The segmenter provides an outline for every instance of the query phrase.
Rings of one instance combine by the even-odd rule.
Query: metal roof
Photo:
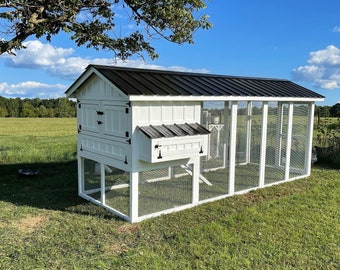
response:
[[[312,98],[319,99],[325,98],[323,96],[288,80],[248,77],[231,76],[210,74],[182,72],[159,70],[128,68],[112,66],[93,65],[89,65],[87,69],[92,67],[106,78],[127,95],[148,96],[225,96],[248,97],[278,97],[301,98]]]
[[[209,133],[211,132],[201,125],[197,123],[192,123],[190,124],[187,123],[183,124],[159,125],[155,126],[151,125],[147,126],[139,126],[139,128],[145,135],[151,139],[162,138],[166,138],[184,136],[202,135],[211,134]]]

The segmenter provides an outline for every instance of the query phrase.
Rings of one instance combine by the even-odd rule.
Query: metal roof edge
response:
[[[311,102],[324,101],[325,98],[299,97],[271,97],[259,96],[261,97],[255,96],[171,96],[169,95],[165,96],[155,95],[151,96],[141,95],[128,95],[130,101],[270,101],[282,101],[291,102],[296,101],[307,102]]]

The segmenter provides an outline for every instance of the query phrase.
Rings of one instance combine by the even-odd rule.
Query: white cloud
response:
[[[340,26],[335,26],[332,31],[335,32],[340,32]]]
[[[323,65],[330,66],[335,65],[339,65],[340,63],[340,49],[332,45],[328,45],[326,49],[317,51],[315,52],[311,52],[310,55],[308,62],[312,64]]]
[[[24,42],[26,49],[16,51],[16,56],[5,54],[7,55],[0,56],[7,58],[6,64],[11,67],[18,68],[41,69],[46,71],[49,75],[72,81],[78,77],[85,69],[90,64],[112,65],[150,69],[154,69],[173,70],[191,72],[202,72],[206,73],[209,71],[205,69],[194,69],[178,66],[166,67],[147,63],[141,59],[124,61],[113,58],[89,58],[91,57],[84,58],[71,56],[76,52],[71,48],[66,49],[59,47],[55,47],[49,44],[44,44],[37,40],[33,41]]]
[[[299,81],[303,81],[311,84],[317,87],[324,89],[334,89],[340,87],[340,49],[332,45],[328,45],[325,49],[313,52],[310,53],[308,61],[309,65],[301,66],[297,68],[293,69],[292,74],[294,80]]]
[[[56,48],[49,44],[44,44],[37,40],[33,41],[29,41],[22,44],[27,48],[22,50],[16,51],[16,56],[11,55],[7,55],[8,61],[7,60],[8,65],[16,67],[26,67],[30,68],[41,67],[47,67],[55,65],[62,65],[64,62],[66,57],[74,53],[74,50],[71,48],[67,49],[61,48]]]
[[[29,98],[33,98],[37,97],[42,98],[55,98],[64,96],[64,93],[67,88],[67,85],[57,84],[46,84],[34,81],[25,81],[27,82],[22,82],[15,84],[9,84],[5,82],[0,83],[0,96],[8,98],[14,97]]]

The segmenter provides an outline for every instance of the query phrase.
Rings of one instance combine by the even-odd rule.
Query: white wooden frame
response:
[[[258,186],[244,190],[235,192],[236,145],[238,101],[232,101],[229,111],[229,102],[224,102],[227,107],[224,112],[226,119],[230,119],[229,128],[229,132],[225,132],[224,141],[222,141],[224,151],[223,156],[223,168],[229,167],[228,178],[228,192],[224,195],[214,197],[209,199],[199,200],[200,188],[200,158],[198,157],[185,161],[151,165],[150,169],[161,168],[162,166],[169,167],[174,166],[179,164],[192,165],[192,198],[191,203],[142,216],[138,214],[139,196],[139,170],[134,170],[127,165],[120,165],[119,168],[130,171],[130,185],[126,184],[118,188],[130,186],[130,198],[129,215],[125,214],[105,204],[105,191],[108,189],[105,186],[105,165],[108,164],[116,168],[118,161],[111,160],[107,157],[99,156],[95,154],[79,153],[78,164],[79,171],[78,178],[78,182],[79,196],[96,204],[106,209],[110,212],[132,223],[137,222],[153,217],[190,208],[200,204],[221,199],[237,194],[241,194],[256,189],[274,185],[306,177],[310,174],[311,167],[310,163],[311,151],[306,151],[306,161],[304,173],[300,176],[294,177],[290,177],[290,160],[291,150],[294,102],[279,102],[279,112],[277,124],[279,128],[277,133],[278,147],[275,164],[284,170],[284,179],[280,181],[268,184],[265,183],[266,154],[267,138],[268,112],[268,101],[262,102],[261,138]],[[100,200],[96,200],[89,195],[84,189],[83,181],[84,177],[84,158],[92,159],[100,163],[101,179],[101,188],[92,191],[101,191]],[[310,149],[312,144],[312,134],[314,107],[314,103],[307,103],[309,108],[308,121],[308,131],[306,145],[306,149]],[[247,125],[246,148],[246,161],[250,164],[251,134],[251,117],[248,117]],[[288,104],[287,134],[282,134],[282,120],[283,104]],[[281,139],[286,136],[286,145],[285,154],[286,158],[285,165],[281,164],[281,158],[282,146]],[[252,102],[248,101],[248,116],[251,116]],[[133,163],[133,155],[131,155]]]

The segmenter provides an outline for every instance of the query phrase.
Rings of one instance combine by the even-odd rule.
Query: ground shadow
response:
[[[54,163],[15,164],[9,164],[0,165],[0,201],[8,202],[18,206],[29,206],[43,209],[64,211],[87,215],[98,215],[109,218],[115,218],[103,209],[88,202],[78,196],[77,177],[77,161],[70,161],[72,162]],[[33,176],[23,176],[18,173],[19,169],[28,169],[39,170],[40,174]]]

